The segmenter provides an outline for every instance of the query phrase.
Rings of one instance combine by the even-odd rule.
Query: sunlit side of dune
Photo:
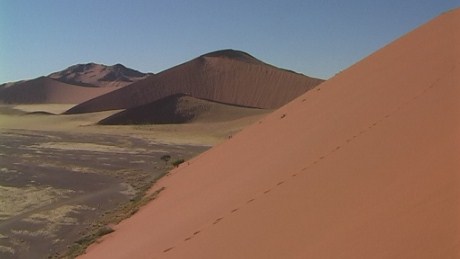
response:
[[[90,248],[84,258],[458,258],[460,249],[459,201],[460,178],[460,68],[460,8],[440,16],[383,48],[339,74],[316,89],[308,92],[227,141],[174,170],[157,184],[156,188],[166,188],[159,196],[131,218],[118,225],[115,232],[105,237],[102,242]]]

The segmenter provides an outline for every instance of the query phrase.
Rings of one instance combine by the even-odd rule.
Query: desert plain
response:
[[[260,113],[237,120],[212,123],[195,123],[180,125],[142,125],[108,126],[94,125],[100,120],[115,111],[86,114],[68,115],[59,115],[73,104],[30,104],[28,105],[1,105],[0,110],[0,172],[0,258],[38,258],[72,256],[77,254],[98,237],[111,231],[110,225],[118,222],[122,219],[135,213],[140,206],[155,194],[145,195],[145,193],[157,179],[170,170],[174,161],[181,159],[187,160],[207,150],[212,146],[224,140],[248,124],[262,116]],[[161,160],[164,155],[171,156],[170,161]]]

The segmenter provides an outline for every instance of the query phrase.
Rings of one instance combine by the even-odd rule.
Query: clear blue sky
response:
[[[73,64],[93,62],[111,65],[117,63],[145,72],[158,72],[211,51],[228,48],[243,50],[268,63],[316,77],[327,78],[351,65],[400,36],[447,10],[460,5],[460,0],[404,0],[314,1],[234,0],[230,1],[196,0],[127,0],[123,1],[107,0],[81,0],[77,1],[63,0],[0,0],[0,83],[33,78],[63,69]]]

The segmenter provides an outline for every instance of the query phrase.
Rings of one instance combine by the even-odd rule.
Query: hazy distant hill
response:
[[[126,67],[120,64],[118,64],[111,66],[102,65],[102,64],[89,63],[87,64],[78,64],[61,71],[52,73],[47,77],[63,82],[76,85],[89,86],[97,86],[101,87],[112,86],[118,87],[125,86],[134,82],[145,78],[151,74],[143,73]]]
[[[0,85],[0,103],[19,104],[42,103],[73,103],[77,104],[106,93],[110,92],[147,77],[153,74],[147,74],[131,69],[125,67],[119,64],[112,66],[108,66],[92,63],[87,64],[78,64],[61,71],[53,73],[46,77],[41,77],[34,79],[8,83]]]

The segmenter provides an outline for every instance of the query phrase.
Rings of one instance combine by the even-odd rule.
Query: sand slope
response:
[[[59,104],[66,103],[79,103],[109,92],[118,89],[113,87],[98,88],[92,87],[85,87],[77,86],[65,83],[46,77],[39,77],[39,78],[20,82],[6,86],[0,87],[0,103],[30,104],[43,103],[55,103]]]
[[[167,70],[106,95],[94,99],[76,106],[69,110],[68,113],[77,113],[130,108],[140,105],[147,104],[174,94],[185,94],[197,98],[238,105],[270,109],[279,107],[322,82],[322,80],[309,77],[266,64],[243,52],[231,50],[224,50],[207,54]]]
[[[198,122],[216,122],[233,120],[249,116],[258,115],[269,113],[269,110],[237,106],[225,104],[204,100],[181,94],[172,95],[151,103],[132,108],[122,111],[100,121],[99,124],[106,125],[144,124],[172,124]]]
[[[84,258],[458,258],[460,254],[460,192],[460,101],[460,51],[460,8],[444,14],[385,47],[323,84],[316,90],[310,91],[227,141],[177,169],[159,182],[156,188],[166,187],[158,199],[152,202],[131,218],[121,224],[99,244],[92,247]]]

